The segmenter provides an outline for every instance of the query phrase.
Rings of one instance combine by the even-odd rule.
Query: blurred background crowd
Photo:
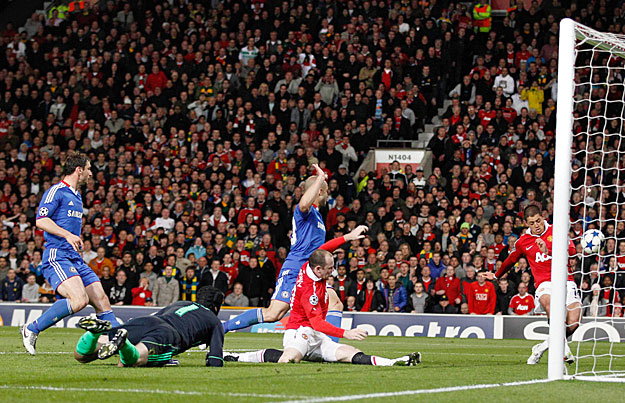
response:
[[[522,209],[531,203],[541,206],[548,221],[553,209],[554,142],[558,49],[558,21],[567,16],[602,31],[623,32],[625,5],[607,0],[580,2],[549,0],[511,4],[504,16],[493,18],[489,4],[441,0],[289,1],[266,0],[117,2],[76,2],[74,9],[55,7],[46,15],[34,14],[24,23],[6,25],[0,44],[0,300],[48,303],[56,297],[41,275],[42,233],[33,226],[36,209],[43,192],[57,181],[68,152],[77,150],[90,156],[94,178],[83,189],[83,258],[100,277],[112,305],[165,305],[179,299],[193,300],[200,285],[211,284],[227,293],[226,303],[233,306],[266,306],[289,248],[292,212],[303,192],[300,186],[317,162],[329,174],[329,202],[322,210],[329,240],[363,223],[369,227],[368,238],[345,245],[336,253],[337,275],[332,282],[347,311],[532,314],[534,308],[532,275],[523,257],[507,277],[492,283],[479,271],[495,271],[523,231]],[[619,261],[614,257],[583,267],[573,258],[583,293],[595,315],[621,315],[618,293],[606,286],[618,280]],[[359,169],[369,150],[386,140],[423,141],[432,152],[432,169],[426,172],[396,162],[378,173]],[[622,76],[600,72],[579,95],[589,98],[622,97]],[[578,127],[601,126],[607,103],[595,102],[590,114],[580,102]],[[616,301],[615,308],[598,312],[596,300]],[[604,82],[621,81],[610,95]],[[624,231],[623,225],[614,224],[611,233]],[[607,196],[624,197],[625,189]],[[625,248],[612,241],[611,250]]]

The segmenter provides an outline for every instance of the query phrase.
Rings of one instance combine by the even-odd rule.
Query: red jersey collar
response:
[[[306,267],[306,272],[307,276],[315,282],[321,281],[321,277],[320,279],[313,271],[309,264],[307,262]]]
[[[318,206],[313,203],[312,206],[316,208],[317,210],[318,208]]]
[[[77,193],[77,190],[75,189],[66,182],[63,180],[61,180],[61,184],[62,183],[75,193]]]

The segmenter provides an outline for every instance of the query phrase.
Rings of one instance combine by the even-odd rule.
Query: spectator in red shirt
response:
[[[149,279],[146,277],[142,277],[139,282],[139,286],[132,289],[132,305],[145,306],[153,306],[152,297],[152,291],[149,290]]]
[[[256,208],[256,201],[254,197],[248,197],[247,202],[247,207],[242,209],[239,213],[237,221],[238,225],[244,223],[248,214],[251,214],[253,217],[253,222],[259,225],[261,217],[261,213],[260,209]]]
[[[440,297],[444,295],[447,296],[448,300],[451,305],[456,306],[461,303],[461,289],[460,280],[455,276],[454,272],[454,268],[451,266],[447,266],[445,270],[445,276],[442,276],[436,281],[435,290],[436,295]]]
[[[152,68],[152,73],[148,75],[145,86],[146,91],[150,92],[154,92],[155,88],[159,88],[163,89],[166,87],[168,79],[164,72],[160,71],[159,67],[155,64]]]
[[[467,298],[469,307],[470,314],[482,315],[485,314],[494,314],[496,305],[496,293],[495,286],[490,282],[486,281],[485,271],[480,271],[477,275],[477,282],[471,284]]]
[[[520,283],[518,287],[518,294],[512,297],[508,309],[508,315],[529,315],[533,314],[534,309],[535,305],[534,297],[527,293],[528,289],[527,285],[524,283]]]

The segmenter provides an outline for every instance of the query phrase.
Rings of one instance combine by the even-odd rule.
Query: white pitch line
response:
[[[485,384],[459,386],[430,389],[410,390],[392,392],[386,392],[365,394],[353,395],[334,396],[314,398],[309,398],[298,400],[281,401],[280,403],[316,403],[342,401],[368,399],[402,396],[413,395],[430,394],[450,392],[493,388],[498,387],[520,386],[532,384],[546,383],[552,381],[548,379],[536,379],[536,380],[512,382],[507,383]]]
[[[124,389],[102,388],[86,388],[64,387],[44,386],[4,385],[0,385],[0,389],[8,389],[37,390],[61,392],[101,392],[124,393],[134,393],[161,394],[168,395],[172,394],[179,395],[189,395],[200,396],[209,395],[231,397],[273,398],[293,399],[293,397],[302,398],[304,396],[292,396],[276,394],[266,394],[244,393],[226,392],[194,391],[172,390],[148,389]]]

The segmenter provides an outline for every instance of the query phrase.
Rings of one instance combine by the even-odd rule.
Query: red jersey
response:
[[[520,294],[516,294],[510,301],[509,308],[512,308],[516,315],[524,315],[530,312],[535,308],[535,303],[534,298],[531,294],[527,294],[521,298]]]
[[[451,305],[456,305],[455,299],[460,297],[461,291],[461,286],[460,281],[457,277],[453,276],[445,276],[437,279],[435,287],[435,291],[439,291],[444,290],[447,297]]]
[[[617,267],[619,271],[625,271],[625,256],[618,256],[617,254]]]
[[[325,320],[328,309],[328,301],[327,286],[325,280],[316,276],[312,269],[307,262],[303,266],[299,272],[298,278],[294,289],[291,296],[291,310],[289,320],[285,329],[297,329],[301,327],[308,327],[332,337],[343,337],[344,330],[332,325]],[[332,252],[341,245],[345,243],[344,237],[340,237],[327,242],[319,248]]]
[[[525,256],[528,261],[531,271],[535,281],[535,287],[538,288],[540,284],[546,281],[551,281],[551,267],[552,255],[551,257],[553,234],[553,226],[545,222],[545,231],[540,235],[533,235],[529,229],[517,240],[513,249],[510,254],[503,263],[495,276],[498,278],[509,270],[518,260],[521,256]],[[545,242],[548,251],[547,255],[542,253],[536,242],[539,238]],[[569,256],[576,256],[576,250],[572,241],[569,241]],[[569,273],[568,281],[574,281],[573,276]]]
[[[485,282],[484,285],[480,285],[477,281],[469,285],[469,295],[467,295],[467,300],[469,308],[469,312],[482,315],[483,314],[495,314],[496,298],[496,291],[494,285],[490,282]]]

